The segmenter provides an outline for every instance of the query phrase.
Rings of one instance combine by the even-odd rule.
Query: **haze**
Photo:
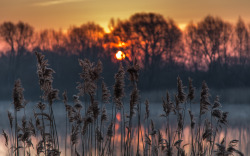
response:
[[[101,25],[108,32],[108,24],[111,18],[118,19],[126,19],[136,12],[155,12],[161,14],[166,18],[170,17],[182,28],[191,21],[195,22],[200,20],[208,14],[218,16],[230,22],[236,22],[240,15],[244,19],[246,23],[249,23],[250,15],[249,9],[250,1],[246,0],[219,0],[221,1],[213,0],[206,1],[196,0],[178,0],[174,1],[166,0],[127,0],[123,1],[117,0],[0,0],[0,23],[7,21],[15,22],[22,21],[27,22],[39,30],[44,29],[58,29],[65,30],[74,25],[78,26],[92,20],[96,23]]]

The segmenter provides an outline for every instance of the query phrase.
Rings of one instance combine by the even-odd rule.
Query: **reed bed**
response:
[[[210,156],[215,155],[219,156],[242,155],[244,154],[237,149],[238,140],[231,140],[227,145],[224,138],[221,138],[219,134],[223,129],[227,129],[227,124],[228,112],[224,112],[218,96],[217,95],[211,103],[212,98],[209,93],[209,89],[205,81],[202,84],[199,102],[194,101],[195,93],[195,89],[192,84],[192,79],[189,79],[188,87],[184,86],[180,77],[177,77],[177,90],[175,94],[171,95],[166,91],[166,96],[162,97],[162,112],[159,116],[164,120],[158,128],[150,113],[150,99],[145,101],[141,101],[138,85],[140,67],[136,61],[130,66],[125,69],[121,63],[117,72],[114,77],[114,83],[113,88],[106,85],[101,76],[102,72],[102,64],[100,60],[96,64],[86,59],[83,60],[79,59],[79,65],[83,68],[80,74],[81,82],[77,83],[78,94],[73,96],[73,103],[68,101],[68,96],[66,90],[62,94],[62,103],[65,107],[65,132],[64,141],[61,140],[58,131],[54,114],[54,101],[59,99],[59,90],[53,88],[53,78],[54,70],[50,68],[45,56],[40,53],[36,52],[37,60],[37,73],[39,80],[41,95],[36,106],[33,109],[33,114],[26,114],[25,109],[27,103],[24,98],[21,80],[17,80],[14,85],[13,94],[13,102],[14,114],[8,113],[10,129],[6,131],[2,130],[2,134],[5,140],[5,145],[8,150],[8,155],[32,155],[30,151],[34,148],[37,156],[58,156],[62,153],[73,156],[118,156],[116,155],[125,156],[135,155],[154,156],[162,155],[173,156]],[[130,82],[131,83],[127,85],[130,91],[130,95],[125,96],[125,79],[127,74]],[[193,109],[194,103],[200,103],[200,108],[199,113],[194,114]],[[101,99],[97,90],[101,90]],[[112,108],[110,112],[107,111],[107,107]],[[23,115],[21,120],[18,116]],[[186,136],[190,136],[187,141]],[[60,146],[64,142],[64,147]]]

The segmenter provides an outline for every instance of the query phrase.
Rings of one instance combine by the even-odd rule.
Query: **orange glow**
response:
[[[119,123],[116,123],[115,126],[116,135],[118,132],[117,132],[119,129],[120,128]]]
[[[235,128],[230,127],[226,130],[228,131],[221,130],[223,131],[218,132],[218,140],[222,140],[224,138],[227,140],[232,140],[236,138],[239,138],[240,144],[241,144],[240,151],[244,153],[249,155],[249,139],[250,135],[248,132],[249,126],[247,127],[243,127]],[[114,139],[115,143],[114,145],[118,152],[119,150],[120,152],[121,134],[119,130],[119,123],[115,123],[115,134]],[[183,138],[182,138],[184,143],[189,143],[192,141],[190,135],[191,131],[190,127],[184,127],[183,134]],[[137,131],[135,130],[139,127],[133,127],[134,131],[130,134],[130,137],[134,138],[132,142],[131,143],[131,147],[135,148],[136,149],[138,141],[137,139],[135,139],[138,135]],[[3,141],[0,141],[0,155],[9,155],[5,145]],[[141,130],[140,137],[145,136],[145,134],[147,134],[148,129],[142,125]],[[162,133],[162,138],[167,138],[166,133],[163,133],[166,129],[165,125],[161,125],[163,126],[159,129]],[[39,139],[35,137],[31,137],[32,143],[36,145],[39,141]],[[139,148],[142,150],[146,143],[139,140]],[[62,150],[62,155],[70,155],[70,148],[68,145],[67,154],[64,153],[64,150]],[[185,150],[188,154],[186,155],[190,155],[190,146],[185,146]],[[30,153],[31,151],[31,155],[35,155],[37,151],[35,149],[31,148]],[[64,140],[65,135],[59,135],[59,140]],[[67,144],[70,144],[70,136],[68,135],[66,141],[67,139]],[[149,136],[150,140],[154,140],[153,139],[151,135]],[[63,144],[60,144],[60,147],[63,148]],[[127,135],[128,132],[126,128],[126,130],[125,129]],[[125,143],[126,141],[126,136],[124,139]],[[174,142],[178,140],[176,137]],[[170,127],[171,130],[174,127]],[[132,154],[135,155],[135,153]]]
[[[183,23],[178,25],[181,30],[184,31],[187,25],[187,23]]]
[[[118,51],[115,56],[116,56],[117,61],[118,60],[122,60],[125,59],[125,55],[122,51]]]
[[[120,47],[125,46],[125,43],[123,42],[119,42],[118,45]]]
[[[112,17],[115,19],[128,19],[133,13],[140,12],[156,12],[161,14],[165,17],[171,17],[178,23],[188,23],[193,20],[195,22],[204,17],[205,15],[210,14],[217,15],[230,22],[238,19],[239,15],[246,19],[248,24],[250,18],[249,9],[250,1],[245,0],[235,1],[226,1],[227,5],[221,1],[195,1],[192,3],[186,0],[174,1],[159,0],[153,1],[145,1],[141,0],[131,1],[120,1],[112,0],[108,2],[99,0],[94,1],[76,0],[39,0],[29,1],[29,3],[23,3],[18,0],[12,0],[6,1],[2,0],[0,4],[0,14],[5,16],[0,19],[1,24],[4,21],[17,21],[20,19],[30,24],[39,30],[53,28],[57,30],[62,29],[66,29],[73,25],[80,25],[89,21],[93,21],[99,24],[104,28],[106,32],[110,32],[109,26],[109,22]],[[180,4],[186,8],[180,7]],[[212,7],[216,8],[211,11]],[[186,9],[191,8],[193,9]]]
[[[119,123],[121,120],[121,114],[119,112],[116,114],[116,118],[118,121]]]

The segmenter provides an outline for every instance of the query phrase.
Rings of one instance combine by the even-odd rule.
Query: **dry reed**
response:
[[[188,94],[185,93],[185,88],[179,75],[177,78],[177,92],[173,97],[175,102],[171,101],[171,95],[167,92],[165,97],[162,98],[162,109],[163,113],[160,116],[164,118],[166,127],[165,132],[158,129],[150,115],[150,109],[149,100],[145,100],[145,111],[144,120],[141,122],[142,109],[140,96],[138,87],[140,67],[135,60],[132,66],[128,67],[127,70],[132,86],[129,103],[129,109],[124,107],[125,89],[125,70],[121,63],[115,76],[112,112],[112,116],[108,117],[108,111],[105,106],[109,104],[111,96],[109,89],[103,81],[100,84],[102,69],[102,63],[99,61],[95,64],[85,58],[84,60],[79,60],[79,65],[83,68],[80,74],[81,82],[77,83],[78,94],[73,96],[73,105],[69,104],[66,90],[63,94],[63,101],[65,108],[65,146],[64,152],[67,153],[67,136],[70,135],[70,155],[95,155],[102,156],[121,155],[128,156],[136,154],[136,155],[155,156],[162,155],[173,156],[171,155],[183,156],[187,155],[187,147],[191,156],[202,155],[207,155],[228,156],[233,154],[244,155],[236,147],[238,140],[231,140],[226,148],[224,140],[216,144],[216,139],[218,131],[227,125],[228,112],[222,112],[219,97],[216,97],[213,104],[210,103],[210,97],[209,90],[205,81],[202,84],[202,88],[200,96],[200,109],[199,114],[195,116],[192,109],[195,97],[195,90],[192,81],[189,77]],[[5,140],[5,146],[10,150],[9,155],[19,156],[22,149],[24,155],[31,155],[30,150],[33,146],[31,136],[37,137],[38,141],[36,148],[36,155],[56,156],[61,154],[59,147],[58,134],[53,109],[53,102],[58,99],[58,90],[52,87],[54,70],[50,68],[45,56],[40,53],[36,53],[37,59],[37,71],[41,93],[41,97],[34,110],[35,125],[27,116],[25,112],[26,103],[23,94],[24,89],[22,88],[20,80],[16,80],[13,91],[14,117],[8,112],[10,128],[10,138],[4,130],[2,134]],[[184,126],[190,126],[191,142],[184,142],[183,135],[190,135],[183,132]],[[24,110],[22,121],[18,121],[17,114],[22,109]],[[114,149],[118,147],[116,139],[120,136],[120,151]],[[185,113],[189,113],[190,123],[185,122]],[[97,95],[98,89],[102,91],[101,101],[98,99]],[[116,128],[118,124],[120,127],[120,133]],[[136,139],[136,151],[133,143]],[[118,112],[120,116],[119,122],[117,119]],[[176,121],[175,125],[171,124],[172,121]],[[198,117],[198,124],[195,123]],[[134,138],[135,134],[137,135],[137,139]],[[17,122],[21,123],[20,127]],[[186,105],[189,101],[189,106]]]

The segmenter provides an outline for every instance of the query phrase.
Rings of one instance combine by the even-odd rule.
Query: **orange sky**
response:
[[[247,23],[250,23],[250,0],[170,0],[104,0],[0,0],[0,24],[4,21],[11,21],[16,22],[20,20],[27,22],[33,26],[38,30],[48,28],[67,30],[72,25],[78,26],[89,21],[93,21],[99,24],[107,30],[108,23],[111,18],[127,19],[133,14],[137,12],[154,12],[162,14],[166,18],[173,18],[177,24],[183,27],[187,23],[191,21],[197,22],[209,14],[212,15],[217,15],[230,22],[236,22],[240,15]]]

